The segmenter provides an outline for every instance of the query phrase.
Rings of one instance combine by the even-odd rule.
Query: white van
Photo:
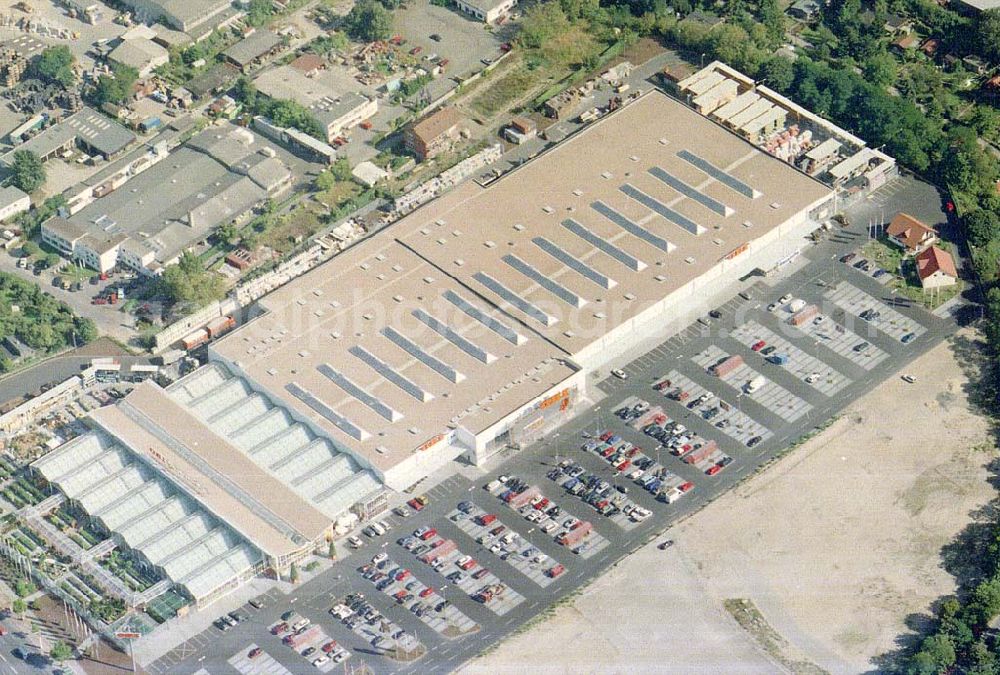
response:
[[[296,632],[306,627],[312,622],[307,618],[303,618],[291,625],[292,632]]]
[[[744,390],[747,394],[751,394],[758,390],[765,384],[766,384],[767,380],[764,376],[759,375],[746,383]]]

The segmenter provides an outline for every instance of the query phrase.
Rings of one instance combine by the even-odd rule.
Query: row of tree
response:
[[[33,349],[46,353],[52,353],[73,345],[81,345],[96,339],[98,335],[96,327],[92,320],[76,316],[68,306],[42,291],[38,285],[8,273],[0,273],[0,335],[14,335],[21,341]]]

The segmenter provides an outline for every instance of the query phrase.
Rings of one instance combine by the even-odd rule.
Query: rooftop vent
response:
[[[267,373],[272,376],[276,375],[279,371],[275,368],[271,368],[267,370]]]
[[[625,293],[624,296],[625,299],[630,301],[634,300],[636,296],[634,294],[630,293]]]
[[[465,264],[463,259],[455,259],[454,264],[459,267],[461,267]]]
[[[423,235],[425,235],[425,236],[429,234],[429,230],[426,228],[422,228],[418,231]]]
[[[520,223],[518,223],[513,225],[513,228],[517,231],[523,231],[526,229],[524,225]],[[548,213],[549,212],[552,212],[551,211],[550,207],[545,207],[545,209],[549,209]]]
[[[402,272],[403,270],[402,266],[398,265],[400,264],[396,264],[392,266],[392,270],[395,272]]]
[[[438,244],[442,245],[446,244],[446,240],[444,238],[440,238],[436,240]]]
[[[583,192],[581,189],[578,188],[573,190],[573,194],[578,197],[581,196],[582,196]]]
[[[601,173],[602,178],[606,179],[610,179],[612,176],[611,172],[606,171]]]
[[[435,280],[433,277],[428,276],[423,278],[423,281],[427,284],[433,284]]]
[[[689,256],[685,258],[685,262],[689,264],[693,264],[695,262],[695,258],[690,256]]]
[[[666,145],[670,142],[665,138],[660,138],[658,142],[662,145]]]
[[[781,204],[777,202],[773,202],[768,206],[773,209],[779,209],[781,206]]]
[[[487,248],[493,248],[496,246],[495,242],[491,241],[492,240],[488,240],[484,242],[484,246]]]
[[[554,209],[550,206],[546,205],[542,209],[545,213],[549,214],[553,213]]]
[[[742,225],[746,228],[751,228],[753,225],[751,221],[743,221]]]
[[[445,224],[445,220],[441,219],[437,219],[435,222],[435,224],[439,226],[443,226]]]
[[[393,300],[397,302],[398,303],[403,301],[404,299],[402,295],[393,295]]]
[[[360,264],[360,268],[363,270],[367,270],[371,267],[370,266],[369,264],[365,262]]]
[[[384,261],[386,258],[385,254],[381,253],[380,253],[375,256],[376,260],[380,261]]]
[[[313,289],[313,291],[312,292],[314,296],[318,297],[322,296],[322,292],[321,290],[317,288],[318,289]]]
[[[457,230],[455,230],[451,233],[454,237],[458,237],[461,236],[461,231]]]
[[[654,277],[656,281],[661,282],[665,281],[667,277],[661,274],[662,275],[657,275]]]
[[[712,241],[715,245],[720,246],[724,243],[722,239],[716,238],[715,237]]]

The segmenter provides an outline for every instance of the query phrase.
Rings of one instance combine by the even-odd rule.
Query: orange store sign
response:
[[[731,260],[746,252],[749,248],[749,242],[747,242],[734,249],[725,255],[723,259],[726,260]]]
[[[424,443],[417,447],[417,452],[426,451],[440,442],[445,439],[445,434],[437,434],[424,442]]]
[[[538,409],[544,409],[553,405],[569,397],[569,389],[567,388],[541,401],[538,405]]]

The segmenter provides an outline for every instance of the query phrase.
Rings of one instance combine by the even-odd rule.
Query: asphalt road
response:
[[[864,244],[866,224],[855,219],[852,228],[837,231],[802,253],[809,261],[787,278],[755,284],[750,302],[735,297],[722,307],[723,316],[708,329],[693,326],[623,366],[629,380],[606,379],[596,386],[607,396],[547,438],[502,463],[502,472],[525,478],[571,515],[587,519],[611,545],[589,559],[579,558],[533,527],[481,488],[499,473],[499,469],[474,482],[456,475],[427,491],[432,503],[422,512],[404,520],[391,515],[392,532],[303,585],[289,598],[273,593],[267,608],[251,611],[252,620],[224,634],[213,627],[147,667],[152,673],[191,673],[198,666],[212,673],[234,673],[227,660],[255,641],[292,673],[312,672],[314,668],[268,633],[266,628],[291,607],[311,619],[378,673],[447,673],[509,635],[560,599],[605,572],[610,566],[772,461],[797,439],[815,429],[847,405],[949,335],[957,327],[950,317],[940,318],[914,306],[895,306],[895,310],[927,329],[908,346],[858,320],[850,328],[888,354],[884,360],[869,370],[805,337],[785,330],[765,307],[786,292],[819,305],[837,322],[847,321],[824,296],[841,281],[883,301],[894,299],[873,279],[839,262],[839,256]],[[560,489],[544,475],[560,458],[570,458],[592,473],[611,475],[606,462],[579,449],[585,436],[607,428],[643,447],[652,448],[651,440],[607,413],[632,394],[663,406],[668,414],[717,442],[735,461],[713,478],[667,455],[661,461],[671,471],[696,484],[695,489],[672,505],[662,504],[636,486],[628,496],[653,512],[653,516],[629,531],[595,513],[590,507]],[[787,373],[768,371],[768,377],[811,405],[810,413],[790,423],[753,401],[745,401],[743,410],[770,428],[774,435],[750,450],[736,442],[679,404],[662,398],[650,386],[672,368],[718,391],[721,384],[690,359],[710,345],[743,355],[748,364],[764,373],[765,365],[731,337],[732,329],[748,320],[756,321],[843,374],[850,382],[830,397]],[[471,599],[394,542],[423,524],[431,524],[491,570],[526,600],[501,617]],[[478,633],[453,640],[445,639],[363,579],[356,568],[382,549],[426,583],[441,589],[441,594],[482,627]],[[477,544],[444,516],[462,499],[471,499],[485,510],[499,514],[501,520],[568,570],[544,589]],[[398,663],[376,651],[326,612],[339,598],[358,590],[382,612],[425,644],[429,653],[412,664]],[[879,210],[897,209],[893,199],[910,200],[915,193],[928,197],[929,186],[906,182],[890,190]],[[868,200],[857,208],[873,208]]]

